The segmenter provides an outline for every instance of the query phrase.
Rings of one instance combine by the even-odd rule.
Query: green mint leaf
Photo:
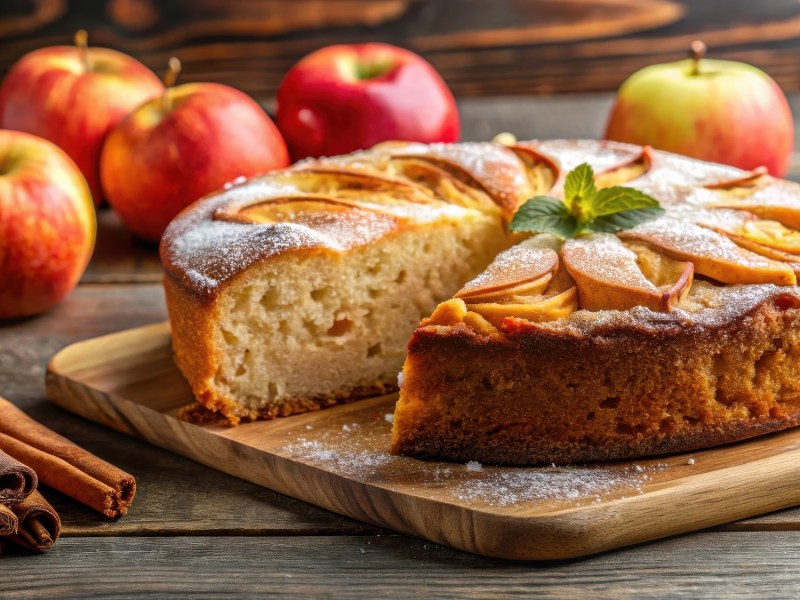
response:
[[[612,233],[624,230],[630,229],[644,222],[660,217],[665,211],[658,205],[640,208],[636,208],[599,216],[586,225],[586,230],[594,232],[601,232]]]
[[[529,200],[518,209],[509,226],[510,231],[517,232],[550,233],[564,239],[574,237],[577,233],[579,228],[577,219],[572,215],[566,205],[559,199],[547,196],[538,196]]]
[[[565,202],[574,216],[580,220],[585,220],[581,217],[587,205],[596,193],[593,169],[588,163],[583,163],[568,173],[565,179],[564,190],[564,194]]]
[[[653,198],[636,189],[618,186],[602,189],[596,193],[591,202],[588,211],[593,219],[599,217],[630,210],[658,207],[659,203]]]
[[[632,228],[641,223],[661,216],[664,212],[657,200],[634,188],[618,186],[597,190],[594,181],[593,168],[587,163],[583,163],[567,174],[564,186],[564,201],[548,196],[538,196],[528,201],[520,207],[509,226],[511,232],[550,233],[562,238],[571,238],[586,232],[605,232],[612,233]]]

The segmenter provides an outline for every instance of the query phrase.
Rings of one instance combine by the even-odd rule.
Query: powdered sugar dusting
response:
[[[561,467],[553,466],[534,469],[509,469],[488,471],[482,478],[460,483],[455,487],[454,494],[464,502],[480,502],[495,506],[507,506],[528,502],[560,501],[573,502],[584,500],[599,502],[611,492],[621,492],[625,495],[639,495],[643,493],[643,487],[655,474],[667,468],[664,463],[654,466],[633,466],[622,468],[569,466]]]
[[[657,474],[668,468],[665,463],[647,464],[580,466],[510,467],[485,465],[475,461],[459,464],[425,461],[392,455],[388,452],[390,425],[377,413],[371,419],[328,424],[323,432],[318,427],[313,438],[302,436],[283,447],[281,452],[295,460],[360,481],[399,489],[409,487],[415,490],[427,490],[432,494],[456,502],[501,507],[530,503],[567,503],[576,505],[598,502],[611,497],[615,498],[642,494],[646,485]]]
[[[292,224],[258,226],[236,223],[222,223],[208,219],[197,221],[191,225],[173,222],[167,232],[172,236],[169,243],[162,245],[162,254],[175,270],[183,274],[201,296],[212,293],[220,283],[261,259],[290,249],[323,245],[331,241],[304,226]]]
[[[534,248],[521,244],[499,253],[486,270],[465,285],[462,292],[472,292],[500,288],[514,284],[532,280],[555,271],[559,264],[558,255],[554,250],[547,248]]]
[[[300,438],[296,444],[288,448],[293,457],[305,459],[325,467],[325,468],[344,475],[357,476],[371,472],[378,467],[392,463],[393,457],[387,453],[376,453],[359,450],[343,450],[339,448],[335,448],[321,441]],[[351,430],[342,430],[347,434]]]
[[[617,286],[622,286],[654,294],[658,292],[657,287],[643,275],[637,264],[637,257],[635,253],[624,246],[616,236],[611,234],[592,234],[573,239],[567,240],[562,249],[562,257],[571,272],[577,271],[582,273],[584,277],[599,280]]]

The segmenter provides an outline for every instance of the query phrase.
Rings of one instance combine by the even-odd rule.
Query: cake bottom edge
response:
[[[453,462],[477,461],[485,464],[506,465],[576,464],[655,457],[703,450],[713,447],[726,445],[800,426],[800,411],[794,415],[768,421],[752,421],[730,422],[713,429],[700,428],[696,431],[662,438],[647,438],[603,446],[574,444],[568,447],[533,448],[522,445],[518,447],[508,446],[501,448],[448,446],[433,440],[410,442],[396,442],[392,447],[392,453],[424,460],[441,460]]]
[[[351,389],[325,395],[295,396],[274,401],[256,408],[247,408],[238,403],[209,392],[196,394],[198,401],[185,406],[178,413],[178,419],[196,424],[209,424],[233,426],[254,421],[270,420],[319,410],[368,398],[389,394],[398,390],[395,377],[389,380],[373,382],[373,384],[355,387]]]

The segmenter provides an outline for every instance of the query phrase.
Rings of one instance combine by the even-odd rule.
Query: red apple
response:
[[[457,107],[450,90],[432,66],[418,55],[398,47],[379,43],[359,45],[335,45],[318,50],[305,57],[288,72],[277,92],[277,124],[287,142],[293,159],[342,154],[369,147],[386,140],[400,140],[426,142],[453,142],[459,139],[459,119]]]
[[[728,164],[749,170],[764,165],[772,175],[783,177],[787,173],[793,146],[793,120],[786,97],[774,80],[757,68],[743,63],[702,58],[706,47],[700,42],[694,42],[693,57],[684,61],[649,66],[633,74],[621,87],[607,127],[606,139],[651,146],[701,159]]]
[[[22,132],[0,130],[0,319],[28,316],[50,309],[75,287],[91,256],[96,232],[95,212],[87,183],[73,161],[59,148],[47,140]]]
[[[85,33],[80,32],[76,37],[77,46],[58,46],[40,49],[27,54],[12,67],[0,89],[0,127],[28,132],[45,138],[59,145],[77,164],[88,182],[96,204],[100,205],[102,198],[98,171],[101,148],[107,133],[136,107],[146,100],[162,93],[164,87],[158,77],[136,60],[124,54],[105,48],[86,48]]]
[[[247,95],[228,86],[211,83],[193,83],[168,88],[163,95],[142,105],[109,134],[101,158],[101,181],[108,201],[131,231],[146,240],[158,241],[170,220],[189,204],[239,177],[248,177],[287,166],[289,162],[286,146],[278,130],[261,107]],[[174,58],[170,63],[175,77],[180,64]]]

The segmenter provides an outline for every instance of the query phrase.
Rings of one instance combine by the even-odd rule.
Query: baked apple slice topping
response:
[[[391,175],[403,177],[429,190],[437,197],[454,204],[470,208],[477,207],[484,211],[499,210],[493,200],[483,191],[475,187],[468,185],[451,173],[428,161],[406,157],[392,157],[389,161],[387,169]]]
[[[648,146],[644,146],[640,155],[633,158],[629,161],[604,170],[596,173],[594,178],[596,187],[600,189],[621,185],[632,181],[642,176],[650,170],[652,162],[652,149]]]
[[[467,185],[485,193],[510,217],[513,212],[520,204],[534,194],[524,170],[520,169],[518,160],[513,152],[499,144],[487,143],[463,143],[461,144],[441,144],[423,145],[419,144],[397,145],[379,145],[376,150],[386,150],[392,158],[411,158],[427,162],[447,172]]]
[[[563,319],[576,310],[628,310],[639,306],[666,313],[680,306],[690,293],[695,274],[726,284],[759,284],[796,285],[800,270],[800,202],[795,185],[773,179],[762,170],[714,182],[681,187],[683,195],[667,203],[668,211],[643,191],[617,185],[646,175],[652,166],[651,151],[646,147],[639,156],[594,174],[590,165],[581,164],[555,185],[564,197],[539,196],[530,200],[516,214],[509,228],[516,235],[535,234],[519,245],[499,255],[494,263],[438,309],[431,322],[459,322],[485,334],[502,331],[505,319],[516,318],[537,322]],[[536,143],[519,145],[513,140],[499,141],[515,152],[531,171],[544,163]],[[542,174],[530,177],[532,188],[553,183]],[[653,194],[661,195],[660,179],[649,178]],[[544,171],[557,172],[551,164]]]
[[[560,292],[548,290],[548,293],[527,297],[514,297],[511,302],[504,302],[465,304],[468,311],[477,313],[496,327],[500,328],[504,320],[510,317],[523,319],[535,322],[552,321],[563,319],[578,308],[577,293],[575,285]]]
[[[467,284],[455,297],[464,301],[467,310],[478,314],[499,329],[506,317],[522,318],[533,321],[551,321],[563,318],[578,309],[576,285],[559,260],[557,251],[561,243],[551,235],[541,235],[530,239],[500,254],[482,275]]]
[[[323,196],[299,196],[295,197],[277,198],[259,202],[242,208],[224,207],[214,212],[214,219],[249,224],[271,224],[287,222],[307,224],[325,213],[329,213],[340,219],[344,213],[355,210],[354,205]]]
[[[796,275],[800,272],[800,232],[787,228],[778,222],[759,219],[751,214],[738,211],[725,211],[725,217],[698,222],[703,226],[718,232],[726,236],[741,247],[765,257],[790,264]],[[717,210],[713,213],[718,216],[721,211]]]
[[[351,248],[377,236],[382,236],[397,228],[399,218],[387,213],[360,206],[348,201],[320,195],[294,196],[274,198],[241,207],[229,205],[214,212],[213,219],[251,225],[272,225],[280,223],[289,223],[306,229],[321,237],[327,245],[343,248]]]
[[[516,140],[510,141],[507,147],[515,153],[525,166],[531,186],[533,195],[539,195],[548,193],[554,186],[560,175],[560,170],[556,161],[546,155],[539,152],[534,148],[528,145],[520,145],[516,144]]]
[[[533,296],[541,293],[548,287],[559,264],[558,254],[554,249],[530,247],[523,243],[499,254],[483,273],[466,284],[454,297],[462,299],[466,302],[481,303],[498,301],[513,295],[528,295]]]
[[[712,211],[711,218],[697,221],[701,225],[724,234],[732,238],[742,239],[751,245],[756,245],[794,255],[800,255],[800,232],[786,227],[777,221],[761,219],[751,214],[740,211]]]
[[[282,177],[286,183],[301,192],[318,195],[327,195],[342,199],[352,199],[356,201],[369,203],[376,195],[380,196],[378,205],[404,203],[426,204],[435,202],[434,196],[428,189],[403,180],[375,172],[357,171],[345,168],[316,166],[312,165],[300,167]]]
[[[765,167],[758,167],[750,173],[737,178],[727,179],[712,183],[705,184],[703,187],[710,190],[718,190],[731,193],[735,197],[745,197],[753,193],[756,189],[765,185],[767,180],[764,176],[768,174]]]
[[[790,228],[800,230],[800,199],[792,183],[765,178],[770,184],[751,189],[747,188],[737,188],[739,193],[733,193],[729,190],[718,193],[714,199],[706,204],[710,207],[730,208],[747,211],[763,219],[777,221]]]
[[[693,265],[689,262],[672,260],[639,243],[627,248],[616,236],[607,234],[593,234],[565,241],[561,256],[564,264],[577,285],[579,307],[588,310],[625,310],[638,306],[644,306],[654,311],[669,312],[689,293],[693,276]]]
[[[747,250],[739,246],[727,236],[703,226],[673,219],[665,218],[643,224],[633,229],[619,232],[619,237],[626,242],[638,242],[651,247],[676,261],[693,263],[695,274],[700,274],[720,282],[729,284],[760,283],[770,283],[778,285],[794,285],[797,281],[794,271],[791,266]]]

